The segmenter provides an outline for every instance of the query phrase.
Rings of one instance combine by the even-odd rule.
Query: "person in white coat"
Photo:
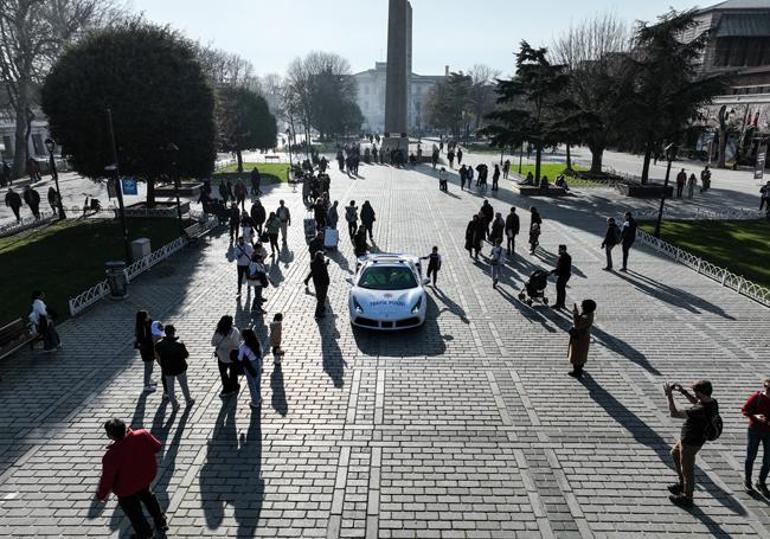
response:
[[[238,379],[238,372],[234,360],[237,356],[241,342],[241,337],[238,328],[233,325],[233,320],[232,316],[226,315],[220,318],[215,332],[211,340],[211,344],[214,348],[214,354],[218,361],[218,366],[222,382],[222,390],[219,397],[227,397],[237,393],[239,388]]]

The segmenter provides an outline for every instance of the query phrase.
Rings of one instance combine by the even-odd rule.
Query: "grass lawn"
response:
[[[566,167],[564,163],[543,162],[541,165],[541,175],[547,176],[550,184],[553,184],[557,176],[563,173]],[[565,174],[565,178],[569,186],[582,187],[600,186],[604,184],[600,182],[576,178]],[[522,169],[521,176],[524,177],[531,171],[534,176],[535,170],[535,163],[522,164]],[[573,169],[577,172],[585,172],[587,169],[578,165],[573,165]],[[511,167],[512,172],[518,173],[518,164],[512,162]]]
[[[726,268],[733,272],[770,289],[770,222],[765,220],[739,221],[682,221],[664,220],[661,229],[661,239],[719,266]],[[640,224],[641,228],[650,234],[654,231],[655,222],[645,222]]]
[[[104,262],[111,260],[123,260],[124,254],[119,221],[88,220],[84,221],[69,220],[6,238],[0,238],[0,281],[3,285],[2,300],[0,304],[0,326],[21,316],[24,320],[30,311],[32,290],[41,289],[46,293],[46,303],[56,311],[60,321],[69,317],[68,299],[94,285],[105,278]],[[128,219],[129,240],[141,237],[150,238],[152,249],[156,250],[180,235],[176,219]]]
[[[246,179],[250,178],[250,172],[256,165],[261,175],[261,180],[263,183],[270,182],[288,182],[288,177],[289,165],[285,163],[258,163],[244,162],[242,177]],[[231,164],[219,170],[212,175],[215,181],[220,178],[221,173],[237,173],[237,164]]]

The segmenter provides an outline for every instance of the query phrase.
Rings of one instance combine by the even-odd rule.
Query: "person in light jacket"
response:
[[[587,361],[590,343],[590,334],[594,318],[594,314],[597,306],[594,300],[587,299],[582,301],[580,310],[578,310],[577,304],[573,304],[573,326],[570,330],[570,336],[568,348],[568,354],[569,360],[573,367],[572,371],[568,373],[571,376],[578,378],[582,377],[584,365]]]
[[[239,387],[237,373],[233,360],[239,349],[241,342],[240,332],[233,324],[233,317],[225,314],[219,321],[211,340],[211,344],[214,348],[214,353],[218,361],[218,366],[222,382],[222,390],[219,397],[227,397],[237,393]]]
[[[326,223],[328,227],[332,229],[336,229],[339,218],[338,211],[338,201],[335,200],[328,210],[326,218]]]
[[[57,351],[61,346],[61,340],[54,326],[53,319],[54,317],[43,300],[46,297],[42,291],[37,290],[32,293],[32,308],[29,318],[38,333],[42,336],[44,345],[44,352],[51,353]]]

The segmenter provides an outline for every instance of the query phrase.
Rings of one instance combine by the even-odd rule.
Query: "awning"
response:
[[[724,14],[720,19],[716,34],[716,38],[727,37],[770,37],[770,14]]]

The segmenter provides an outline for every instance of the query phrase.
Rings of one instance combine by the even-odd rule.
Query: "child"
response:
[[[270,332],[269,341],[272,351],[275,365],[280,365],[284,352],[281,348],[282,334],[282,321],[283,317],[282,313],[276,313],[273,320],[270,325]]]
[[[529,242],[530,244],[530,254],[534,254],[538,245],[539,245],[540,225],[537,223],[532,223],[530,230]]]

